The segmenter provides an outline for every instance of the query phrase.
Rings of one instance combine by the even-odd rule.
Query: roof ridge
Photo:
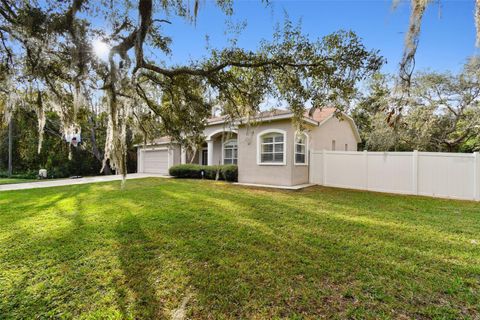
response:
[[[307,118],[315,121],[320,122],[326,119],[336,112],[337,108],[333,107],[324,107],[320,108],[316,108],[310,116],[310,110],[305,110],[304,115]],[[257,118],[273,117],[278,116],[283,116],[287,114],[293,113],[294,112],[288,109],[272,108],[274,109],[261,111],[257,112],[254,117]],[[212,117],[206,120],[209,123],[226,120],[228,116],[226,115],[222,115],[220,116]]]

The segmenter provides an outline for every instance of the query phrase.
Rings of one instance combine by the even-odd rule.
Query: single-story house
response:
[[[233,125],[222,116],[210,118],[204,132],[205,141],[202,147],[196,152],[188,152],[182,147],[167,137],[156,139],[151,144],[138,146],[138,172],[167,174],[171,166],[183,163],[193,163],[206,165],[229,164],[238,164],[238,182],[243,183],[291,186],[309,183],[309,150],[337,150],[356,151],[360,138],[357,128],[352,118],[345,114],[335,115],[335,108],[324,108],[314,112],[311,116],[306,113],[303,119],[305,126],[304,132],[297,132],[292,120],[294,115],[291,111],[283,110],[277,110],[261,113],[255,118],[254,125],[247,125],[239,121]]]

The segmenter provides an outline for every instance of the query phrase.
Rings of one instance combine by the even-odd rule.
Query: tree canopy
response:
[[[396,104],[389,109],[388,121],[391,125],[395,125],[401,116],[402,110],[407,104],[410,93],[410,88],[412,84],[412,78],[415,68],[415,58],[420,40],[421,28],[424,15],[428,6],[434,3],[441,3],[441,0],[436,1],[432,0],[411,0],[411,9],[409,25],[406,34],[404,48],[402,58],[399,65],[399,76],[396,80],[395,92],[399,97]],[[471,0],[475,2],[475,7],[472,20],[476,29],[476,38],[475,45],[480,48],[480,0]],[[401,0],[393,0],[393,7],[396,8],[399,4]]]
[[[374,76],[366,93],[359,101],[353,112],[354,117],[359,126],[366,149],[375,151],[398,150],[408,151],[412,150],[429,151],[470,152],[480,150],[480,57],[473,57],[465,65],[462,71],[457,74],[428,71],[417,72],[412,76],[411,92],[407,101],[407,106],[403,109],[401,114],[402,120],[399,125],[391,127],[385,122],[385,117],[392,105],[397,105],[396,96],[391,93],[395,84],[391,77],[379,74]]]
[[[21,104],[37,112],[39,133],[43,131],[46,109],[59,115],[63,135],[78,133],[80,111],[99,104],[108,112],[104,165],[109,160],[110,165],[122,174],[126,174],[126,136],[128,127],[133,128],[147,139],[160,132],[171,136],[182,144],[191,145],[197,143],[213,106],[219,107],[230,119],[247,118],[258,111],[262,102],[269,98],[285,103],[300,118],[306,105],[316,108],[331,104],[342,110],[354,94],[357,82],[368,77],[380,68],[383,60],[376,51],[368,50],[352,31],[340,31],[314,41],[302,33],[301,28],[285,18],[285,24],[275,32],[271,41],[262,41],[254,52],[237,47],[234,42],[227,48],[212,49],[207,58],[180,65],[169,65],[166,58],[171,54],[171,38],[164,31],[164,25],[169,24],[173,15],[195,23],[200,1],[166,0],[114,0],[28,1],[0,0],[0,45],[3,94],[7,112],[18,106],[19,97],[30,97]],[[103,60],[94,54],[93,42],[103,43],[110,48],[107,59]],[[228,15],[234,14],[232,0],[217,0],[216,4]]]

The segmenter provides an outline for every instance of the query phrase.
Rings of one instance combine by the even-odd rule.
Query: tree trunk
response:
[[[8,174],[10,177],[13,173],[13,164],[12,160],[13,150],[13,120],[14,119],[10,118],[8,126]]]
[[[103,155],[99,150],[96,142],[96,138],[95,123],[92,117],[93,116],[88,116],[88,121],[90,125],[90,139],[92,146],[92,152],[97,160],[101,163],[103,163]],[[110,167],[107,165],[105,165],[102,172],[106,175],[111,175],[112,173]]]

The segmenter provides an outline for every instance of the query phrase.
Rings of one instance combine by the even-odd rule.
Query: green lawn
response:
[[[0,185],[7,184],[11,184],[22,183],[35,181],[37,180],[29,179],[25,179],[7,178],[0,178]]]
[[[143,319],[170,318],[174,312],[179,318],[183,310],[190,319],[350,318],[437,319],[478,319],[480,315],[480,203],[389,195],[319,187],[298,191],[256,189],[206,181],[163,179],[129,180],[122,192],[119,182],[20,191],[0,192],[0,319],[23,318]]]

